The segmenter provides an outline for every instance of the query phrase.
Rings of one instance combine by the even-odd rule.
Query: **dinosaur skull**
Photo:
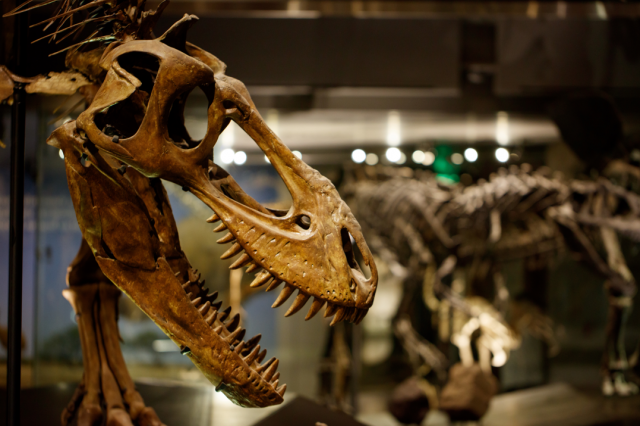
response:
[[[217,230],[228,229],[229,233],[219,241],[233,244],[222,258],[240,255],[230,268],[249,266],[248,271],[262,270],[251,285],[255,287],[268,284],[271,290],[283,283],[283,289],[274,306],[279,306],[298,289],[298,294],[286,315],[296,313],[313,296],[313,302],[306,319],[313,316],[327,303],[325,316],[335,315],[333,323],[343,320],[359,322],[372,304],[377,284],[377,271],[359,225],[331,182],[296,157],[269,128],[261,117],[242,83],[225,75],[225,65],[214,56],[186,42],[186,31],[198,18],[187,15],[163,35],[155,40],[135,40],[111,44],[102,56],[101,65],[108,73],[89,107],[79,117],[76,123],[78,139],[150,178],[162,178],[175,183],[192,192],[215,212],[209,222],[222,221]],[[269,211],[244,192],[230,175],[212,161],[214,144],[230,120],[234,120],[265,153],[292,195],[292,207],[286,212]],[[249,365],[231,348],[223,366],[208,355],[211,351],[220,351],[222,343],[201,339],[202,343],[191,343],[188,354],[208,378],[236,402],[246,406],[268,405],[282,401],[281,396],[254,377]],[[183,109],[188,94],[198,86],[208,97],[208,131],[201,141],[192,140],[184,125]],[[163,308],[143,299],[134,292],[127,292],[154,320],[153,312]],[[354,259],[353,240],[370,270],[370,277],[366,278]],[[172,301],[176,312],[195,312],[185,296]],[[204,317],[183,319],[194,330],[210,329]],[[220,369],[232,369],[235,375],[224,384],[229,375]],[[255,399],[258,392],[267,393],[267,397]],[[182,345],[180,339],[173,333],[174,342]],[[166,331],[167,324],[159,324]]]

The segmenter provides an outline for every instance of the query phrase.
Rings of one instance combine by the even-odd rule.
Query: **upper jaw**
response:
[[[138,133],[152,135],[148,140],[137,136],[121,140],[118,144],[106,139],[92,121],[101,104],[109,104],[134,92],[136,84],[117,76],[113,68],[109,75],[119,80],[126,89],[115,98],[109,93],[101,93],[89,109],[78,118],[79,126],[98,147],[118,157],[147,176],[164,178],[188,188],[215,211],[239,245],[257,265],[261,266],[273,276],[298,289],[305,295],[352,311],[347,312],[356,320],[356,308],[364,312],[372,303],[377,283],[377,272],[370,252],[363,238],[358,224],[330,181],[296,157],[292,153],[268,127],[258,112],[243,84],[230,77],[209,73],[211,80],[215,79],[213,98],[208,113],[208,131],[201,144],[192,149],[181,149],[159,135],[154,123],[147,114]],[[277,217],[237,188],[235,198],[228,197],[220,183],[214,166],[208,163],[212,149],[225,121],[231,118],[236,121],[265,153],[291,193],[294,205],[286,216]],[[351,234],[371,271],[369,280],[363,277],[356,262],[346,257],[353,253],[346,250]],[[304,230],[299,223],[305,217],[310,220],[310,227]],[[225,178],[230,183],[234,183],[230,176]],[[126,153],[119,156],[118,149]],[[154,89],[152,98],[157,95]]]
[[[335,320],[349,320],[359,323],[372,303],[377,281],[377,271],[371,255],[363,239],[358,225],[345,204],[338,198],[334,188],[318,196],[318,208],[302,210],[294,204],[287,214],[279,217],[264,209],[258,209],[229,197],[215,185],[215,179],[199,187],[191,187],[192,191],[216,213],[208,221],[217,224],[216,231],[229,230],[228,234],[219,241],[232,245],[222,258],[237,257],[231,268],[248,267],[248,271],[265,270],[258,274],[251,287],[266,286],[270,291],[284,283],[281,295],[275,303],[275,307],[280,306],[298,289],[298,294],[286,316],[298,311],[313,295],[314,303],[310,309],[307,319],[315,315],[325,302],[329,302],[328,315],[339,313]],[[356,262],[350,236],[354,239],[371,271],[371,275],[367,280]],[[309,229],[301,228],[299,218],[303,214],[311,219]]]
[[[209,165],[208,174],[196,173],[189,183],[191,190],[215,212],[215,219],[220,221],[230,234],[222,240],[233,244],[225,258],[240,255],[252,269],[263,268],[268,272],[258,277],[255,286],[267,284],[270,279],[284,281],[282,296],[286,300],[296,288],[300,291],[292,308],[297,311],[312,295],[317,304],[327,302],[344,310],[342,319],[360,320],[372,304],[377,284],[377,271],[359,225],[331,182],[295,156],[269,128],[257,111],[242,83],[227,76],[220,78],[216,77],[216,98],[209,110],[210,125],[215,125],[213,118],[232,117],[265,153],[291,193],[293,205],[284,216],[277,216],[246,195],[227,173],[214,164]],[[355,259],[351,238],[358,248],[372,275],[366,279]],[[220,105],[226,105],[222,115]]]

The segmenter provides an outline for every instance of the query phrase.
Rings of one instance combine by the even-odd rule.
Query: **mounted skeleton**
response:
[[[623,326],[636,290],[636,284],[627,267],[618,240],[618,234],[638,242],[640,235],[640,196],[603,177],[595,181],[567,181],[544,170],[532,171],[527,165],[501,170],[490,179],[465,188],[441,185],[430,172],[412,172],[407,169],[373,168],[358,169],[343,189],[343,193],[360,220],[374,251],[408,278],[424,277],[425,304],[442,315],[451,307],[464,313],[463,320],[453,327],[457,334],[452,336],[446,329],[439,335],[446,340],[452,339],[461,349],[463,361],[467,356],[470,335],[485,322],[493,322],[485,327],[479,345],[493,354],[493,365],[501,365],[513,344],[510,335],[517,339],[503,321],[508,296],[499,268],[502,262],[521,258],[538,268],[547,266],[545,259],[561,250],[569,250],[578,256],[606,281],[610,309],[603,367],[604,376],[603,391],[607,394],[627,394],[637,392],[637,387],[626,382],[625,372],[629,365],[623,347]],[[527,327],[543,337],[552,337],[551,325],[539,315],[529,315],[529,320],[537,319]],[[426,346],[408,342],[409,333],[398,333],[404,345],[410,352],[424,351]],[[503,347],[493,347],[488,334],[499,329],[502,322],[503,331],[497,340]],[[621,170],[621,163],[612,163],[609,170]],[[452,286],[443,285],[443,279],[452,276]],[[606,256],[602,258],[596,246],[604,246]],[[624,170],[628,172],[631,166],[624,164]]]
[[[186,41],[187,31],[198,19],[187,14],[157,39],[151,31],[167,2],[162,3],[156,11],[144,12],[144,2],[96,0],[86,3],[63,0],[49,22],[58,24],[55,34],[66,29],[73,33],[86,22],[100,21],[100,29],[67,52],[68,72],[32,78],[16,77],[4,68],[0,85],[7,97],[14,82],[26,83],[28,92],[58,94],[83,93],[88,107],[76,120],[67,122],[53,132],[47,143],[63,151],[69,187],[84,241],[79,253],[69,269],[66,296],[76,311],[81,338],[85,371],[83,380],[62,419],[66,425],[76,416],[78,425],[92,425],[105,420],[108,425],[161,425],[153,410],[145,406],[126,369],[118,341],[116,303],[121,289],[170,337],[216,387],[235,403],[246,407],[262,407],[282,403],[286,385],[279,385],[278,360],[273,358],[263,363],[267,352],[259,347],[260,335],[245,341],[238,314],[233,316],[207,290],[181,249],[177,229],[161,178],[170,181],[193,193],[215,212],[207,221],[220,224],[214,230],[230,232],[218,242],[232,244],[222,259],[239,256],[229,268],[246,268],[257,275],[251,287],[283,288],[273,307],[281,306],[297,289],[298,293],[285,316],[295,314],[313,297],[306,319],[315,316],[326,303],[325,317],[334,316],[332,324],[342,321],[360,322],[373,302],[378,274],[357,222],[329,180],[297,158],[265,124],[243,84],[225,74],[226,65],[211,54]],[[288,212],[271,212],[246,194],[228,173],[213,162],[213,148],[220,134],[233,119],[264,152],[292,194],[293,204]],[[192,140],[184,125],[183,109],[187,94],[199,86],[208,98],[208,130],[202,141]],[[372,275],[366,279],[355,261],[350,235],[358,246]],[[87,19],[73,25],[73,14],[87,10]]]

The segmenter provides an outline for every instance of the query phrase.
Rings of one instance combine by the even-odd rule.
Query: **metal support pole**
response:
[[[11,127],[11,161],[10,184],[10,224],[9,247],[9,290],[7,382],[7,426],[20,426],[21,345],[22,341],[22,286],[23,240],[24,187],[25,128],[26,110],[26,94],[22,84],[16,84],[14,91]],[[23,75],[26,44],[27,18],[25,14],[16,15],[13,49],[13,54],[15,59],[13,71],[19,75]]]
[[[11,138],[10,218],[9,287],[8,338],[7,383],[7,426],[20,426],[20,384],[21,380],[22,290],[23,238],[24,186],[24,153],[25,119],[26,112],[25,103],[25,92],[21,85],[17,85],[14,91],[14,101],[12,113]]]

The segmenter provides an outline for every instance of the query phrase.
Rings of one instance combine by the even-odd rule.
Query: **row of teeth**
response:
[[[259,364],[265,359],[267,352],[266,348],[261,351],[259,344],[261,333],[246,341],[242,341],[247,330],[239,326],[240,322],[240,316],[237,312],[230,320],[231,306],[221,311],[222,301],[216,302],[218,291],[208,295],[208,291],[204,286],[204,281],[200,281],[200,274],[194,270],[189,270],[189,280],[182,286],[192,304],[198,311],[208,325],[228,343],[231,351],[242,357],[248,366],[258,373],[263,380],[271,385],[279,395],[283,397],[287,387],[286,383],[278,387],[280,374],[277,370],[279,361],[274,357],[262,364]],[[189,351],[186,347],[183,352]]]
[[[261,268],[243,249],[231,232],[216,241],[220,244],[232,243],[232,245],[220,258],[224,260],[240,254],[238,258],[230,265],[229,269],[238,269],[247,265],[247,273],[255,273],[256,277],[249,286],[253,288],[261,287],[267,284],[266,291],[271,291],[284,283],[284,287],[271,308],[278,308],[287,301],[295,291],[295,287],[275,277],[268,271]],[[312,319],[326,303],[325,318],[334,317],[330,325],[333,326],[342,321],[347,321],[358,324],[362,321],[368,310],[351,307],[345,307],[314,297],[310,308],[304,320]],[[298,294],[284,316],[289,317],[302,309],[311,296],[299,289]],[[222,221],[213,231],[217,233],[228,228]],[[213,223],[221,221],[215,212],[206,222]]]

